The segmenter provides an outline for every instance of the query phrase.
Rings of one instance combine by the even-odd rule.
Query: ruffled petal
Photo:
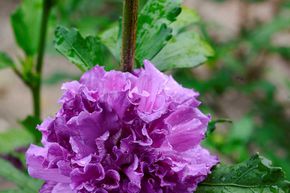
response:
[[[43,148],[33,145],[31,145],[26,153],[26,161],[29,173],[32,177],[54,182],[69,183],[70,183],[70,178],[59,173],[58,168],[49,168],[48,165],[50,164],[47,159],[48,159],[48,149]]]
[[[181,107],[171,114],[165,119],[165,123],[169,126],[170,132],[168,136],[169,143],[172,145],[175,150],[180,151],[185,151],[191,148],[200,143],[200,142],[204,137],[204,135],[206,131],[208,122],[209,122],[209,117],[206,116],[202,114],[199,110],[189,107]]]
[[[197,109],[200,103],[197,99],[198,93],[193,90],[181,87],[172,77],[157,70],[149,61],[144,60],[144,69],[138,69],[131,73],[114,71],[107,72],[101,67],[96,66],[84,74],[79,81],[73,81],[62,85],[64,93],[60,100],[61,108],[53,118],[49,118],[37,127],[43,135],[42,140],[43,147],[31,145],[26,154],[26,158],[29,174],[33,177],[47,181],[40,190],[41,193],[87,193],[91,192],[98,193],[140,193],[144,192],[157,193],[189,193],[194,191],[199,183],[205,179],[212,167],[218,163],[217,157],[213,156],[205,149],[200,146],[201,141],[204,137],[210,117]]]
[[[71,189],[69,185],[70,184],[66,184],[51,182],[47,181],[49,182],[45,182],[41,188],[39,192],[40,193],[77,193]]]
[[[91,182],[92,179],[98,181],[99,181],[103,180],[105,176],[105,172],[103,167],[102,165],[98,163],[99,164],[89,164],[85,166],[83,172],[82,170],[77,168],[72,171],[71,176],[72,182],[71,184],[74,190],[75,189],[80,190],[84,188],[88,190],[89,189],[91,189],[90,184],[86,184],[90,182]]]

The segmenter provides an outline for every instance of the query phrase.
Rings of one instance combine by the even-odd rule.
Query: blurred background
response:
[[[290,0],[185,0],[183,5],[194,9],[200,16],[201,20],[196,27],[203,36],[205,40],[209,42],[215,51],[215,55],[205,64],[191,70],[183,69],[171,71],[177,80],[186,87],[193,88],[201,93],[200,99],[203,103],[202,107],[204,111],[211,114],[213,120],[223,119],[230,122],[216,124],[216,130],[208,136],[204,144],[220,155],[221,159],[227,163],[240,162],[257,152],[272,160],[275,165],[283,167],[286,172],[287,178],[290,179]],[[93,35],[103,30],[119,19],[122,4],[122,0],[63,0],[53,11],[50,22],[47,51],[45,58],[43,97],[42,105],[43,109],[43,117],[52,116],[59,108],[57,101],[61,94],[60,88],[63,81],[76,79],[80,76],[81,72],[55,51],[52,45],[55,27],[60,24],[70,27],[75,27],[79,29],[82,35]],[[19,121],[32,112],[32,102],[29,91],[13,72],[11,69],[0,70],[0,132],[13,128],[19,128]],[[10,15],[19,4],[20,0],[0,0],[0,50],[5,51],[15,58],[24,55],[16,46],[10,22]],[[0,184],[5,187],[5,183],[0,180]]]

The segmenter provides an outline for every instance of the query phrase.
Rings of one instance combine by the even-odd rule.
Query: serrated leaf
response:
[[[42,134],[41,136],[41,134],[39,130],[36,129],[37,125],[41,123],[41,120],[38,118],[33,116],[29,116],[27,117],[19,123],[23,124],[22,125],[26,130],[27,131],[34,137],[34,141],[36,142],[40,142]]]
[[[17,169],[13,166],[7,161],[0,158],[0,176],[7,180],[12,182],[20,188],[22,193],[31,193],[38,192],[42,182],[37,180],[33,179],[19,170]]]
[[[55,40],[54,44],[56,49],[63,55],[73,63],[77,65],[82,71],[86,71],[90,69],[96,65],[105,65],[105,58],[109,52],[107,48],[103,44],[98,37],[89,36],[84,39],[79,32],[75,29],[68,29],[64,27],[58,26],[55,31]]]
[[[22,48],[26,55],[31,56],[32,56],[36,53],[38,46],[39,35],[41,19],[42,7],[42,0],[23,0],[22,3],[11,16],[11,22],[17,44]]]
[[[13,67],[14,65],[13,61],[10,57],[10,56],[3,52],[0,52],[0,69],[1,69],[9,67]]]
[[[149,0],[145,5],[139,15],[138,20],[138,28],[136,44],[136,58],[141,64],[145,58],[151,60],[166,44],[170,40],[172,36],[172,30],[169,26],[172,22],[176,20],[176,18],[181,12],[181,0],[165,0],[159,1],[153,0]]]
[[[16,149],[16,148],[26,146],[33,142],[33,137],[30,133],[23,129],[10,129],[8,130],[0,133],[0,153],[8,153]]]
[[[257,154],[250,159],[242,163],[230,166],[222,165],[217,166],[209,176],[204,182],[200,184],[196,192],[199,193],[288,193],[290,190],[290,184],[285,180],[284,173],[280,167],[276,167],[272,166],[272,162],[261,156]]]

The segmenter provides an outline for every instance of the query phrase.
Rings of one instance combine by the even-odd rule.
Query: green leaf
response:
[[[178,16],[177,21],[170,25],[173,30],[173,37],[166,45],[153,59],[153,63],[161,70],[166,70],[174,68],[185,68],[196,67],[201,64],[205,62],[209,56],[213,56],[214,52],[208,43],[204,41],[201,37],[193,28],[199,20],[199,18],[196,12],[184,7],[181,14]]]
[[[193,10],[189,8],[185,7],[182,7],[182,11],[180,15],[177,17],[176,21],[171,24],[170,26],[173,30],[173,35],[175,35],[196,26],[196,24],[200,22],[200,18],[198,14]]]
[[[208,57],[213,55],[213,50],[205,41],[201,39],[199,35],[194,32],[188,31],[190,32],[184,32],[171,39],[169,43],[159,52],[157,56],[153,58],[152,62],[155,64],[158,69],[162,70],[166,70],[174,68],[186,68],[195,67],[206,61]]]
[[[136,44],[136,58],[140,64],[145,59],[151,60],[166,44],[170,40],[172,36],[172,29],[168,26],[175,21],[177,16],[181,13],[181,0],[165,0],[159,1],[153,0],[149,0],[145,5],[139,15],[138,20],[138,28]]]
[[[271,161],[257,154],[250,159],[246,161],[236,165],[228,166],[224,165],[220,165],[215,168],[212,173],[204,182],[200,184],[196,192],[199,193],[288,193],[290,189],[290,184],[285,180],[284,173],[280,167],[273,167]]]
[[[37,125],[41,123],[41,120],[36,117],[30,116],[28,116],[28,117],[20,122],[27,131],[34,137],[34,141],[36,142],[40,142],[42,134],[41,136],[41,134],[39,130],[36,129]]]
[[[5,53],[4,52],[0,52],[0,69],[1,69],[9,67],[13,67],[14,65],[13,60],[9,57],[11,56],[9,56]]]
[[[98,37],[89,36],[84,39],[79,32],[75,29],[68,29],[64,27],[58,26],[55,31],[55,40],[54,44],[56,49],[63,55],[73,63],[77,65],[82,71],[86,71],[90,69],[96,65],[105,65],[105,58],[109,52],[108,50],[100,40]]]
[[[142,66],[143,60],[147,59],[151,60],[160,70],[166,70],[174,68],[196,67],[207,60],[207,57],[212,56],[214,53],[213,49],[200,37],[196,31],[187,29],[194,26],[199,20],[198,15],[193,11],[187,8],[182,8],[182,11],[180,15],[181,8],[180,1],[171,1],[167,0],[159,1],[150,0],[146,4],[139,15],[138,20],[138,27],[136,49],[136,58],[137,65]],[[101,36],[101,38],[108,47],[114,56],[119,60],[121,47],[120,44],[121,41],[120,36],[120,26],[114,25],[113,27],[104,32]]]
[[[10,129],[8,130],[0,133],[0,153],[8,153],[16,149],[16,148],[26,146],[33,142],[33,136],[28,132],[24,129]]]
[[[39,35],[41,19],[42,9],[42,0],[23,0],[22,3],[11,16],[11,22],[17,44],[24,50],[25,54],[29,56],[33,56],[36,53],[38,46]]]
[[[7,180],[12,182],[20,188],[22,193],[31,193],[38,192],[42,182],[31,178],[22,172],[17,169],[13,166],[7,161],[0,158],[0,176]]]
[[[117,23],[114,24],[109,28],[101,34],[100,35],[101,40],[107,47],[115,58],[119,61],[120,59],[121,41],[121,20],[118,25]]]
[[[153,0],[149,0],[145,4],[138,17],[138,25],[136,45],[136,56],[135,58],[140,67],[144,59],[152,59],[166,44],[170,40],[172,36],[172,29],[168,26],[177,19],[175,18],[180,14],[181,10],[181,0],[163,0],[159,1]],[[102,40],[109,49],[118,61],[120,57],[121,41],[121,27],[120,22],[118,26],[117,23],[100,35]]]

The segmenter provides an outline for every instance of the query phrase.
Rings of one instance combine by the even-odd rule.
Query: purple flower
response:
[[[38,128],[43,134],[42,140],[43,148],[32,144],[26,154],[26,159],[30,175],[46,181],[40,191],[42,193],[127,193],[184,193],[194,191],[199,183],[205,179],[214,165],[218,163],[217,157],[210,155],[208,151],[200,146],[200,142],[204,137],[210,117],[202,113],[198,108],[200,102],[196,99],[198,93],[180,86],[173,78],[158,71],[149,61],[144,61],[145,69],[135,70],[133,74],[116,71],[105,72],[102,67],[96,67],[83,75],[80,81],[72,81],[63,85],[64,94],[60,101],[62,107],[54,118],[48,118]]]

